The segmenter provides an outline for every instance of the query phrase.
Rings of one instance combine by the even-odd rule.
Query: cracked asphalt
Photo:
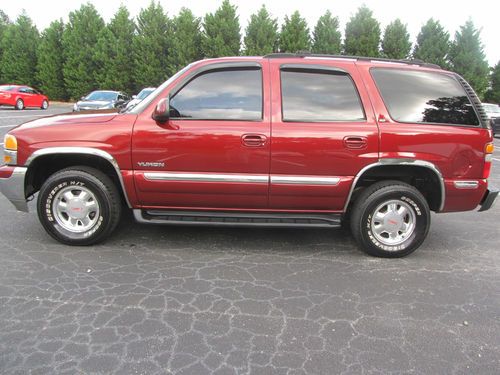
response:
[[[135,224],[131,215],[126,215],[114,236],[103,245],[92,247],[69,247],[56,243],[40,227],[35,213],[18,213],[2,195],[0,204],[0,374],[364,374],[498,374],[500,366],[500,204],[488,212],[433,215],[431,231],[423,246],[409,257],[402,259],[379,259],[368,257],[358,250],[348,232],[341,230],[305,229],[244,229],[147,226]],[[7,119],[13,112],[0,108],[0,131],[27,118]],[[500,187],[500,154],[496,151],[492,181]],[[68,108],[52,106],[51,112],[64,111]]]

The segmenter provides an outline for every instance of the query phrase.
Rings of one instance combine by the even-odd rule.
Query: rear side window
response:
[[[213,120],[260,120],[262,116],[262,75],[260,69],[233,69],[225,70],[210,71],[197,76],[170,99],[170,109],[171,117],[178,118]]]
[[[365,121],[365,116],[357,90],[351,78],[347,73],[324,70],[315,70],[289,69],[281,71],[282,107],[284,121],[306,122]]]
[[[479,125],[479,120],[471,102],[461,84],[451,76],[444,74],[432,72],[376,68],[370,71],[377,85],[381,95],[391,116],[395,121],[413,123],[434,123],[458,125]]]

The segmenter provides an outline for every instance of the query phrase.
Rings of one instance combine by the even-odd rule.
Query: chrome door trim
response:
[[[202,173],[168,172],[144,172],[145,179],[149,181],[182,181],[205,182],[223,182],[246,183],[266,183],[270,182],[276,184],[320,185],[326,185],[335,186],[341,181],[340,177],[306,176],[282,175],[274,175],[270,176],[266,175],[239,174],[225,173]]]
[[[338,185],[340,181],[340,177],[322,177],[306,176],[284,175],[271,175],[271,183],[278,184],[287,184],[310,185],[329,185],[333,186]]]
[[[245,183],[268,183],[269,179],[268,175],[233,174],[215,173],[195,173],[173,172],[145,172],[144,175],[145,179],[151,181],[182,181],[205,182],[222,182]]]
[[[361,169],[358,173],[354,178],[343,211],[346,212],[354,190],[359,180],[365,172],[375,167],[392,165],[399,166],[403,165],[423,167],[427,168],[431,170],[435,173],[438,178],[439,183],[440,187],[441,197],[441,201],[437,212],[441,212],[444,207],[445,201],[445,185],[443,176],[438,167],[432,163],[427,161],[417,159],[395,158],[390,158],[386,159],[380,159],[378,162],[370,164]]]
[[[53,154],[76,154],[91,155],[99,157],[109,162],[114,168],[120,182],[124,197],[127,204],[129,208],[133,208],[129,200],[119,165],[112,155],[105,151],[100,149],[88,147],[50,147],[46,148],[40,149],[30,155],[25,163],[26,168],[36,159],[41,156]]]

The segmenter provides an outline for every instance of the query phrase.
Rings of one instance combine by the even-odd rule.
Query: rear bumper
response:
[[[485,194],[482,201],[481,200],[479,212],[485,211],[488,210],[493,207],[498,197],[499,193],[499,191],[495,189],[488,189]]]
[[[19,211],[28,212],[28,208],[27,201],[25,197],[25,177],[27,168],[21,167],[1,166],[0,169],[0,191],[15,207]]]

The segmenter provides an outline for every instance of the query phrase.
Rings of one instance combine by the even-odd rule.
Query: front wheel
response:
[[[91,245],[102,241],[109,236],[116,227],[119,221],[121,213],[121,205],[120,196],[116,187],[109,177],[100,171],[90,167],[80,166],[64,169],[50,176],[40,189],[37,205],[39,219],[45,230],[54,238],[62,243],[70,245]]]
[[[361,193],[354,204],[351,214],[351,230],[356,241],[361,249],[371,255],[379,257],[393,258],[406,256],[414,251],[422,244],[426,237],[430,226],[430,211],[426,200],[420,192],[412,186],[398,181],[386,181],[372,184]]]
[[[41,107],[41,109],[45,110],[48,109],[49,105],[48,101],[47,100],[43,100]]]

